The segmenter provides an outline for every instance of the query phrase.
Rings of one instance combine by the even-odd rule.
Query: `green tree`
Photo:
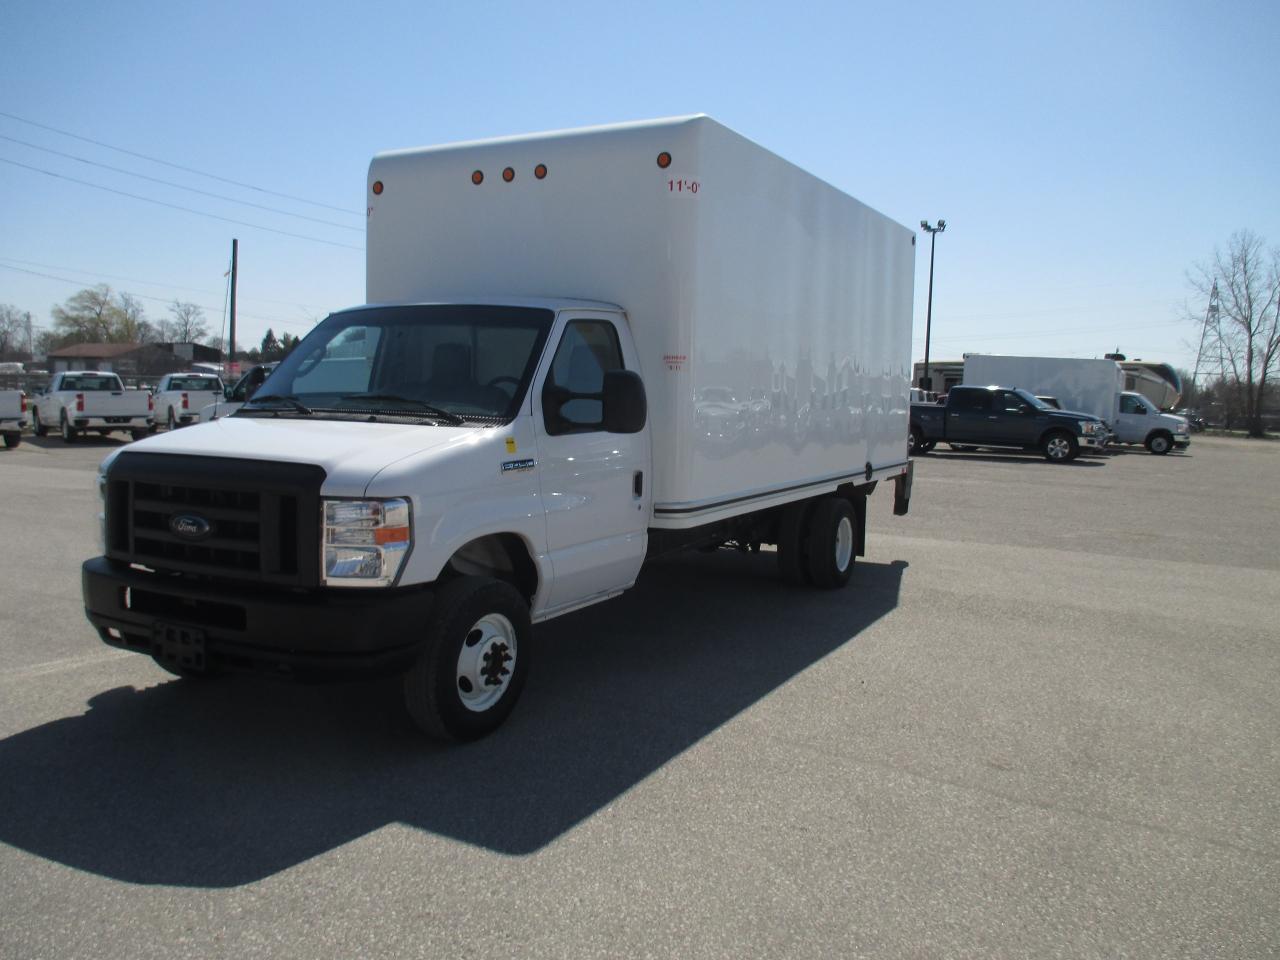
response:
[[[261,342],[259,350],[262,361],[267,362],[280,359],[282,355],[282,348],[272,329],[268,328]]]

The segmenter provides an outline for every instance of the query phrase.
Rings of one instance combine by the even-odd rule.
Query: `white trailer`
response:
[[[994,385],[1024,389],[1035,395],[1055,396],[1063,410],[1087,413],[1102,419],[1112,433],[1116,430],[1120,396],[1124,386],[1124,373],[1114,360],[1096,359],[1012,356],[970,353],[965,355],[963,381],[965,386],[983,386]]]
[[[867,499],[880,481],[894,480],[894,512],[906,513],[911,474],[906,452],[915,237],[912,232],[711,120],[700,116],[381,154],[368,170],[367,305],[333,314],[314,329],[235,415],[137,444],[103,463],[104,555],[84,565],[85,610],[106,643],[148,653],[179,674],[229,667],[284,672],[399,671],[409,713],[428,734],[464,740],[492,730],[511,710],[528,667],[530,625],[617,595],[632,585],[646,557],[678,548],[775,544],[786,579],[831,588],[845,586],[864,547]]]

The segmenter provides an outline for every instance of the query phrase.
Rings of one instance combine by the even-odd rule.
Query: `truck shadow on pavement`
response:
[[[1104,466],[1106,462],[1106,455],[1082,455],[1071,461],[1064,463],[1052,463],[1038,453],[1013,451],[1006,453],[945,450],[934,450],[925,456],[943,460],[1008,464],[1037,465],[1056,469],[1071,468],[1094,468]]]
[[[672,759],[896,608],[906,562],[859,563],[851,588],[833,593],[788,587],[776,577],[774,555],[689,555],[648,568],[638,586],[621,598],[535,627],[532,672],[522,700],[509,722],[490,738],[463,747],[442,747],[420,738],[404,718],[396,682],[304,687],[248,678],[162,681],[142,690],[121,686],[93,697],[85,714],[55,721],[0,741],[0,841],[68,866],[131,883],[223,888],[257,881],[396,822],[508,855],[532,854],[612,802]]]

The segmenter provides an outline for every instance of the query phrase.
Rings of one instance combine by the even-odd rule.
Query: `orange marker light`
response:
[[[545,164],[538,164],[535,168],[534,173],[536,178],[540,180],[545,178],[547,176],[548,170]]]
[[[372,185],[372,191],[374,195],[379,195],[383,192],[384,186],[381,180],[375,181]]]
[[[669,167],[672,161],[670,153],[664,151],[659,154],[657,158],[657,163],[660,168],[665,169]]]
[[[513,181],[516,173],[512,167],[508,167],[503,170],[502,175],[504,181],[509,183]]]
[[[409,538],[409,527],[382,527],[373,529],[375,544],[382,545],[390,543],[401,543],[408,542]]]
[[[483,182],[484,176],[483,172],[479,170],[475,170],[471,176],[472,184],[479,185]]]

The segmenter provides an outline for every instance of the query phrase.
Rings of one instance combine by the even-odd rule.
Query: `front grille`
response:
[[[207,576],[311,586],[318,582],[319,492],[325,473],[317,466],[215,458],[124,452],[113,462],[107,478],[107,556],[161,570]]]

